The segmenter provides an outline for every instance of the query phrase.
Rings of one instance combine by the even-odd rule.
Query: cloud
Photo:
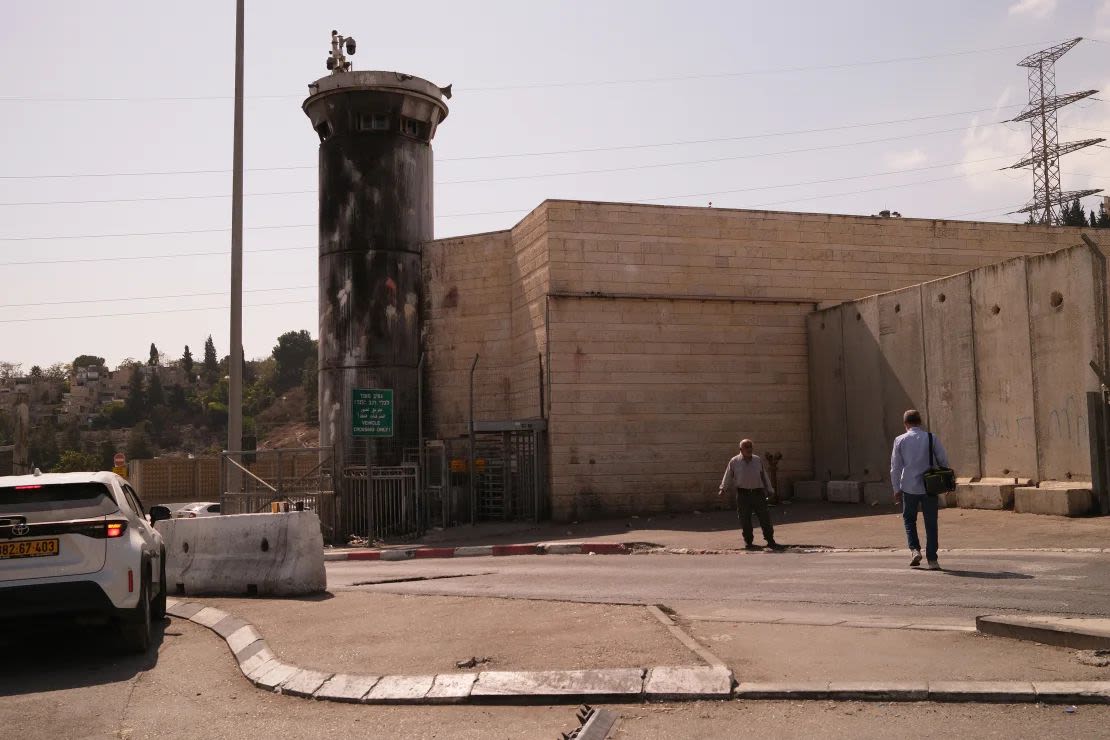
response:
[[[1046,18],[1054,12],[1058,4],[1058,0],[1020,0],[1009,7],[1008,11],[1010,15],[1026,16],[1031,18],[1040,19]]]
[[[907,169],[917,167],[926,163],[929,159],[925,152],[918,148],[910,150],[893,152],[886,153],[886,161],[889,166],[901,169]]]
[[[1094,23],[1095,31],[1095,35],[1103,40],[1110,40],[1106,38],[1110,35],[1110,0],[1104,0],[1101,6],[1096,10]]]

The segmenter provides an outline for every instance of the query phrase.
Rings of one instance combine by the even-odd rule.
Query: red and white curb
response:
[[[381,549],[358,549],[324,552],[324,561],[398,561],[415,559],[531,555],[606,555],[631,553],[632,549],[622,543],[598,542],[594,543],[553,543],[436,547],[391,548]]]
[[[370,704],[516,703],[573,704],[588,702],[675,701],[705,699],[739,699],[985,702],[1024,703],[1110,704],[1110,681],[1044,681],[814,682],[736,683],[731,671],[724,665],[552,671],[495,671],[397,676],[341,674],[304,669],[282,661],[273,653],[256,627],[219,609],[194,602],[167,599],[167,614],[205,627],[217,633],[229,646],[243,675],[256,687],[277,693],[325,701]]]

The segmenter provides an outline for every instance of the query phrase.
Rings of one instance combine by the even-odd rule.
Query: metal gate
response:
[[[344,543],[358,537],[370,543],[390,537],[411,538],[419,537],[425,532],[427,515],[421,494],[419,464],[406,463],[398,466],[352,466],[344,469],[342,477],[342,491],[338,505],[337,538]]]
[[[470,465],[468,469],[474,472],[471,477],[471,503],[472,521],[487,520],[525,520],[538,521],[547,515],[547,494],[546,477],[543,467],[543,447],[546,422],[542,419],[502,422],[475,422]]]

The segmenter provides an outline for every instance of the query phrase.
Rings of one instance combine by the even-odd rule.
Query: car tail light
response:
[[[80,534],[96,539],[117,538],[122,537],[127,528],[127,522],[120,520],[81,522],[70,525],[65,528],[65,533]]]
[[[129,593],[133,593],[134,589],[133,571],[130,568],[128,571],[128,589]]]
[[[29,485],[15,486],[15,490],[31,490],[40,489],[43,487],[40,483],[36,485]]]

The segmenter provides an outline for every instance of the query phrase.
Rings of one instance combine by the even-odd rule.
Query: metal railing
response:
[[[337,530],[342,539],[361,538],[371,542],[389,537],[414,538],[423,534],[426,527],[426,513],[423,506],[420,485],[419,465],[406,463],[398,466],[366,467],[353,466],[344,469],[342,477],[343,491],[338,508]]]
[[[289,449],[246,451],[226,451],[220,454],[220,467],[221,513],[227,514],[267,513],[272,511],[276,502],[280,508],[292,511],[312,511],[318,514],[324,539],[333,540],[336,535],[336,495],[333,472],[333,451],[329,448],[296,448]]]

